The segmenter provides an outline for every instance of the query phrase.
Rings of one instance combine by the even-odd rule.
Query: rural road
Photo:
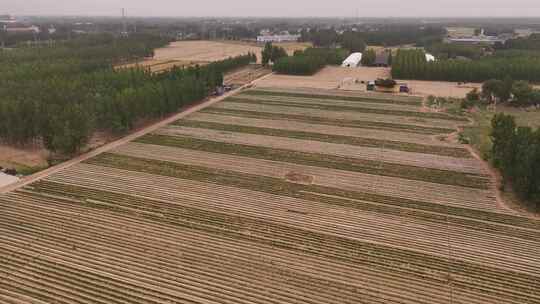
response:
[[[0,194],[11,192],[63,170],[84,161],[125,144],[147,134],[155,131],[186,116],[203,109],[223,100],[256,83],[274,74],[270,73],[252,81],[249,83],[242,86],[223,95],[193,106],[177,114],[163,120],[117,140],[104,145],[86,153],[78,156],[70,160],[23,178],[17,182],[4,187],[0,188]]]

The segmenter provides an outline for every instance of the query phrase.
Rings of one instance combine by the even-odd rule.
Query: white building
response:
[[[287,34],[289,35],[262,35],[257,37],[257,42],[263,43],[270,42],[294,42],[298,41],[301,36],[299,35],[293,35]]]
[[[426,58],[427,63],[428,62],[432,62],[436,60],[435,58],[436,57],[431,54],[427,53],[425,54]]]
[[[342,64],[342,67],[349,67],[354,68],[360,66],[362,58],[362,53],[356,52],[357,53],[353,53],[348,57],[346,58]]]

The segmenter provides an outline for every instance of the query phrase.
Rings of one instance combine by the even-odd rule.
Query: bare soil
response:
[[[176,60],[185,61],[208,62],[222,60],[227,58],[246,54],[249,52],[256,53],[260,58],[261,47],[247,44],[220,42],[214,41],[180,41],[171,43],[168,47],[157,49],[155,52],[154,60]]]
[[[391,78],[391,68],[375,68],[369,67],[347,68],[332,66],[323,69],[313,76],[304,76],[274,75],[259,84],[262,87],[301,88],[336,89],[358,91],[366,92],[366,84],[361,82],[373,81],[378,78]],[[462,98],[474,88],[481,88],[481,84],[475,84],[469,83],[460,85],[452,82],[424,81],[410,80],[395,80],[399,83],[406,83],[411,89],[411,95],[427,96],[432,95],[444,97],[451,97]]]

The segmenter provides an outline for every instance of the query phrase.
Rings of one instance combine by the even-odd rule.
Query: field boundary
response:
[[[4,187],[0,187],[0,194],[8,193],[16,190],[47,177],[53,174],[82,162],[103,153],[148,134],[187,116],[210,106],[236,94],[241,91],[252,86],[256,83],[274,74],[273,73],[269,73],[221,96],[207,100],[195,105],[187,107],[180,112],[174,115],[164,119],[152,125],[130,134],[117,140],[104,145],[84,154],[78,156],[72,159],[29,176],[24,177],[19,181]]]

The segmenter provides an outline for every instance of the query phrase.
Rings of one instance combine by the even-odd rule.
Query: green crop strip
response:
[[[466,158],[472,158],[471,154],[466,149],[460,148],[435,146],[395,141],[357,137],[352,136],[334,135],[310,132],[277,129],[226,124],[198,121],[184,120],[180,120],[174,123],[176,125],[197,128],[211,129],[260,135],[282,137],[317,141],[340,144],[344,144],[367,147],[383,148],[402,151],[455,157]]]
[[[356,101],[359,102],[372,102],[392,104],[410,105],[417,106],[421,106],[422,102],[420,98],[412,98],[410,97],[406,98],[400,97],[384,98],[380,98],[360,97],[332,95],[310,94],[301,93],[279,92],[264,91],[254,90],[250,90],[242,92],[243,95],[266,96],[293,97],[300,97],[317,99],[330,100]]]
[[[283,149],[277,149],[258,146],[244,145],[199,139],[188,137],[159,135],[151,134],[138,139],[134,142],[168,146],[224,154],[236,155],[268,160],[279,161],[312,166],[378,175],[402,178],[437,183],[483,189],[488,189],[490,181],[488,176],[470,174],[459,172],[434,169],[387,163],[376,161],[314,153],[309,153]]]
[[[272,119],[313,123],[324,125],[358,128],[393,131],[432,135],[443,134],[449,134],[457,131],[449,128],[427,127],[413,125],[390,123],[385,122],[367,121],[353,120],[335,119],[324,117],[320,117],[290,114],[281,114],[256,111],[238,110],[214,108],[207,108],[198,112],[203,113],[229,115],[241,117],[267,119]]]
[[[127,195],[73,186],[43,182],[37,182],[35,190],[60,195],[65,193],[82,200],[101,200],[96,205],[102,204],[115,206],[115,211],[129,217],[143,218],[157,222],[219,235],[229,238],[245,240],[253,242],[357,264],[370,265],[389,270],[439,282],[446,282],[449,268],[456,274],[456,283],[471,289],[482,288],[487,283],[491,286],[505,287],[513,286],[512,297],[520,298],[534,290],[537,284],[532,276],[502,270],[457,260],[451,260],[409,250],[390,247],[302,229],[270,222],[263,219],[224,214],[186,206]],[[468,278],[458,279],[464,275]]]
[[[225,100],[225,102],[230,102],[250,104],[255,104],[279,106],[313,109],[330,111],[347,112],[354,112],[372,114],[391,115],[395,116],[416,117],[427,119],[436,119],[453,121],[464,122],[468,122],[467,118],[451,116],[445,113],[436,113],[412,111],[406,111],[390,109],[378,109],[346,106],[327,104],[328,105],[319,104],[301,103],[289,102],[286,100],[281,101],[248,99],[237,97],[230,97]]]
[[[534,240],[540,237],[539,232],[530,232],[512,227],[491,224],[486,222],[497,223],[530,229],[540,230],[540,222],[519,217],[489,212],[401,198],[372,193],[353,191],[317,185],[298,184],[281,179],[231,171],[149,159],[105,153],[88,161],[90,164],[166,176],[241,188],[273,194],[303,199],[333,205],[383,213],[424,219],[436,222],[447,222],[446,213],[457,218],[449,218],[450,222],[480,230],[495,232],[511,236]]]

